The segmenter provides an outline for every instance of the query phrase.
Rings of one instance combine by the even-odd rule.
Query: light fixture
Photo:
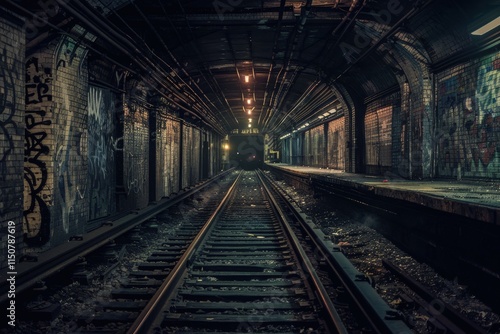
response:
[[[319,118],[317,119],[320,119],[325,118],[323,117],[325,116],[321,115],[317,117]]]
[[[248,111],[248,115],[251,115],[252,111],[250,108]]]
[[[249,104],[250,105],[252,101],[250,100],[252,99],[247,99],[247,104]]]
[[[471,33],[472,35],[476,35],[478,36],[483,35],[494,29],[500,25],[500,16],[499,16],[488,23],[476,30]]]
[[[252,118],[249,118],[249,122],[251,123],[252,122]]]
[[[250,129],[252,125],[250,124],[248,124],[248,126]]]
[[[245,77],[245,83],[248,83],[250,79],[251,78],[247,75],[243,76]]]
[[[292,135],[290,134],[292,133],[289,133],[285,135],[281,137],[280,136],[280,140],[282,140]]]

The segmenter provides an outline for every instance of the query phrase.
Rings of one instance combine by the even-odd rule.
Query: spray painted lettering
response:
[[[49,158],[50,147],[43,142],[47,137],[47,130],[51,124],[51,120],[46,118],[46,110],[51,108],[44,103],[52,101],[51,89],[52,77],[50,68],[46,68],[39,64],[38,58],[33,57],[26,62],[26,100],[27,108],[25,116],[25,153],[24,176],[24,223],[23,227],[26,235],[26,244],[34,246],[40,246],[46,243],[50,237],[50,212],[48,206],[51,196],[50,192],[47,186],[48,180],[48,172],[46,163]]]

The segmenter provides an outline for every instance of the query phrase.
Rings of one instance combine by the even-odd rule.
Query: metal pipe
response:
[[[274,66],[278,41],[279,37],[281,33],[283,17],[286,0],[280,0],[280,9],[278,17],[278,25],[275,32],[274,41],[268,76],[264,92],[264,97],[261,111],[261,115],[264,114],[264,107],[266,102],[266,98],[268,94],[270,80]],[[263,120],[264,128],[266,125],[266,120],[268,117],[267,113]],[[273,113],[273,110],[268,108],[268,112]],[[272,105],[270,101],[269,106]],[[272,100],[272,94],[270,100]],[[272,115],[269,113],[269,117]],[[259,120],[260,123],[260,117]]]
[[[96,25],[74,8],[70,6],[70,4],[63,0],[56,0],[65,10],[88,26],[92,30],[130,58],[134,60],[141,70],[148,72],[152,79],[167,91],[171,92],[178,99],[189,106],[194,105],[183,98],[182,92],[172,91],[171,87],[166,86],[164,83],[164,78],[170,79],[170,77],[167,73],[163,73],[163,77],[158,79],[157,74],[162,72],[148,57],[144,57],[140,51],[136,48],[134,44],[129,41],[122,36],[117,34],[116,31],[106,24],[86,7],[77,4],[76,2],[71,2],[71,4],[75,4],[93,18],[97,26],[101,26],[100,30]],[[168,100],[180,108],[192,114],[193,110],[192,110],[184,106],[157,89],[154,85],[151,85],[163,96]],[[111,32],[115,36],[116,36],[126,44],[130,46],[136,54],[131,54],[129,50],[126,49],[105,33],[103,31]],[[214,119],[210,123],[214,129],[223,130]],[[197,116],[203,119],[202,113],[198,112]],[[142,64],[141,60],[146,62],[146,64]],[[152,68],[154,71],[149,72]],[[179,90],[181,88],[175,87]]]

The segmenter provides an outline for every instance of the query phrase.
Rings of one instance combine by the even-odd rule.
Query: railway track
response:
[[[201,231],[155,296],[132,326],[128,333],[148,332],[150,328],[159,327],[166,333],[193,333],[207,329],[240,332],[299,332],[316,331],[325,332],[330,325],[323,320],[322,307],[310,286],[296,254],[292,250],[277,216],[260,185],[256,173],[243,172]]]
[[[244,171],[235,182],[223,200],[185,251],[127,333],[195,333],[210,330],[218,332],[299,333],[347,333],[348,329],[317,272],[302,244],[312,239],[302,234],[296,237],[294,229],[289,223],[291,208],[282,208],[258,173]],[[387,307],[378,304],[382,317],[376,312],[356,312],[357,316],[373,318],[360,323],[373,325],[374,332],[390,332],[407,333],[411,332],[401,320],[387,312]],[[351,293],[356,293],[352,287],[346,285],[345,290]],[[355,309],[370,307],[359,302]],[[368,282],[358,282],[366,288],[370,288]]]
[[[137,263],[127,277],[120,281],[120,285],[109,292],[110,299],[100,300],[97,307],[85,314],[76,316],[77,332],[82,334],[129,333],[199,333],[203,332],[306,333],[411,333],[398,312],[388,307],[375,291],[366,276],[355,269],[335,244],[326,238],[317,227],[286,198],[266,180],[263,173],[245,171],[240,173],[228,190],[215,197],[188,222],[184,222],[154,249],[144,261]]]

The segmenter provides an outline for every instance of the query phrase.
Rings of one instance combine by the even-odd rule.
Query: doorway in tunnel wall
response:
[[[230,165],[233,167],[240,167],[246,169],[260,168],[262,166],[264,159],[264,137],[261,135],[234,135],[229,137],[229,153]]]

